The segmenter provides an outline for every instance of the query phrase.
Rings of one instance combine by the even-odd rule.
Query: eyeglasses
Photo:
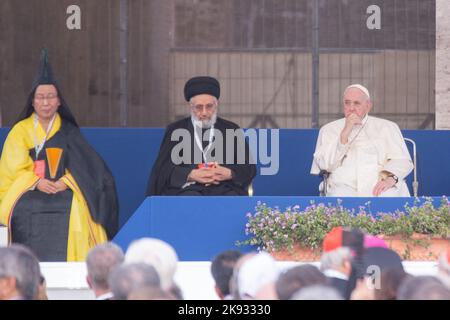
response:
[[[214,109],[216,105],[215,103],[209,103],[205,105],[200,104],[194,105],[191,104],[191,107],[196,110],[194,111],[201,112],[205,109],[207,110],[205,111],[210,111]]]
[[[40,94],[36,94],[34,97],[34,99],[39,100],[52,100],[58,97],[59,96],[55,93],[50,93],[46,95]]]

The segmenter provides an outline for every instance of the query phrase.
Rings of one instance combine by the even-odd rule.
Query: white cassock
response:
[[[383,192],[380,196],[411,196],[404,180],[414,167],[409,153],[398,125],[391,121],[370,116],[366,116],[363,120],[361,125],[354,126],[346,145],[341,144],[340,136],[345,124],[345,118],[337,120],[325,125],[320,129],[311,170],[311,174],[318,174],[322,169],[330,172],[327,188],[327,196],[372,197],[373,188],[381,179],[383,170],[389,172],[397,176],[399,180],[395,186]]]

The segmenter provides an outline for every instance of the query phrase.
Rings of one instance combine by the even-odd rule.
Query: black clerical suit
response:
[[[232,180],[224,181],[217,185],[212,184],[208,185],[197,183],[186,185],[188,176],[192,170],[198,168],[198,163],[194,156],[196,151],[201,153],[203,151],[193,149],[198,147],[195,140],[194,129],[191,118],[187,117],[169,125],[166,130],[160,149],[159,154],[152,170],[148,185],[147,195],[248,195],[247,189],[256,174],[256,165],[252,163],[248,145],[249,144],[245,143],[245,150],[238,150],[237,138],[234,138],[234,160],[233,164],[226,164],[227,129],[239,129],[239,126],[234,123],[218,117],[213,129],[221,131],[223,138],[223,163],[218,163],[221,165],[232,170]],[[174,164],[171,158],[172,150],[180,141],[171,141],[172,133],[177,129],[185,129],[189,131],[191,140],[191,161],[187,164]],[[245,152],[245,164],[237,164],[238,153]],[[205,141],[202,147],[205,148]]]

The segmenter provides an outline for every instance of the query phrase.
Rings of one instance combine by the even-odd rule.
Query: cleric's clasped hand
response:
[[[67,190],[67,186],[63,181],[59,180],[54,182],[50,180],[46,179],[41,179],[38,183],[36,187],[39,191],[49,194],[54,194]]]
[[[194,182],[194,181],[199,183],[208,185],[209,184],[213,184],[217,185],[221,183],[220,182],[232,179],[232,171],[229,169],[218,164],[214,166],[210,166],[192,170],[188,177],[188,182]]]

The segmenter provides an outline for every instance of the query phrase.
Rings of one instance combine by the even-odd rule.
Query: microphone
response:
[[[321,175],[323,179],[323,186],[320,193],[321,196],[326,196],[327,194],[327,181],[330,173],[329,172],[325,170],[321,170],[319,173],[320,177]]]

